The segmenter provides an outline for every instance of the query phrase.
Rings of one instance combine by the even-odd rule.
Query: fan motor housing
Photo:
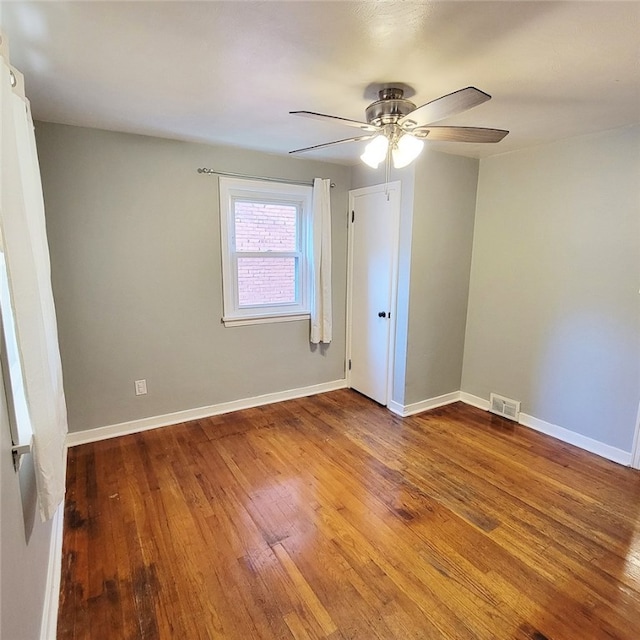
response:
[[[368,106],[365,111],[367,122],[376,126],[382,126],[388,124],[396,124],[400,119],[416,109],[416,105],[403,97],[404,93],[402,89],[396,88],[387,88],[379,91],[379,99]]]

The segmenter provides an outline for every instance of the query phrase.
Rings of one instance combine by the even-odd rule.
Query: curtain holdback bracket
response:
[[[18,472],[20,465],[20,461],[23,455],[31,452],[32,446],[33,438],[31,438],[28,443],[16,445],[12,445],[11,449],[13,461],[13,465],[16,472]]]

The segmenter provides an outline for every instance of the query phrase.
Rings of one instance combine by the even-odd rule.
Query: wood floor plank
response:
[[[101,639],[276,640],[411,640],[464,639],[575,640],[640,638],[640,474],[475,408],[458,403],[402,419],[356,393],[342,390],[71,448],[69,452],[58,635],[61,640]]]
[[[296,588],[297,592],[300,596],[321,628],[325,635],[329,635],[337,629],[334,622],[322,603],[317,596],[281,543],[278,543],[273,546],[273,551]]]

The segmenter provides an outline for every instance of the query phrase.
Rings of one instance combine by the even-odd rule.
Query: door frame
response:
[[[391,272],[391,286],[390,309],[391,314],[389,332],[386,401],[384,406],[388,406],[393,397],[393,392],[395,360],[395,343],[397,316],[397,296],[400,228],[401,198],[401,180],[355,189],[349,190],[348,227],[347,291],[346,320],[346,343],[345,366],[347,387],[351,388],[351,372],[348,364],[351,357],[352,345],[352,303],[353,281],[353,231],[352,214],[355,204],[355,198],[361,195],[380,193],[393,194],[393,201],[392,214],[394,218],[392,245]]]

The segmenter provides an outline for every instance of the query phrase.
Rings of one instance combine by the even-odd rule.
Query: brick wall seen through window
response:
[[[294,256],[283,256],[282,252],[297,252],[299,247],[298,232],[298,211],[296,206],[236,200],[234,206],[235,250],[238,255],[237,262],[238,300],[239,306],[296,303],[296,273],[298,266],[298,258]]]

